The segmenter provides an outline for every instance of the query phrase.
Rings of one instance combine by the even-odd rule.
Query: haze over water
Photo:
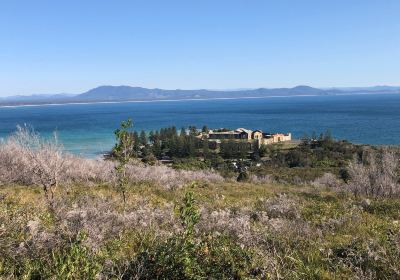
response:
[[[14,131],[17,125],[26,123],[33,126],[35,130],[46,136],[56,130],[66,150],[73,153],[89,157],[94,157],[111,149],[114,142],[113,132],[119,125],[121,121],[131,117],[134,121],[134,128],[138,130],[143,129],[147,131],[175,125],[178,129],[184,126],[195,125],[200,128],[205,124],[210,128],[218,128],[223,127],[232,128],[243,127],[253,129],[261,129],[266,132],[292,132],[294,138],[300,138],[306,134],[311,135],[314,131],[318,134],[329,129],[335,138],[348,140],[356,143],[377,144],[400,144],[400,95],[387,95],[322,96],[252,99],[169,101],[140,102],[101,104],[75,104],[52,106],[36,106],[6,107],[0,108],[0,138],[4,138]]]

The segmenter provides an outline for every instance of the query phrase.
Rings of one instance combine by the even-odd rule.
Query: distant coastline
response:
[[[103,104],[110,104],[133,103],[145,103],[168,102],[180,102],[191,101],[224,100],[229,100],[252,99],[257,99],[280,98],[303,97],[307,97],[320,96],[318,95],[297,95],[293,96],[276,96],[254,97],[232,97],[210,98],[203,98],[181,99],[164,99],[144,100],[140,100],[106,101],[79,102],[54,103],[29,104],[13,105],[2,105],[0,102],[0,108],[26,107],[50,106],[74,105],[80,105]],[[344,95],[351,95],[349,94],[341,94]]]
[[[280,98],[307,97],[320,97],[345,96],[368,95],[373,95],[386,94],[399,95],[400,93],[384,93],[368,92],[363,93],[342,93],[327,95],[310,94],[296,95],[287,95],[265,96],[258,96],[238,97],[234,97],[198,98],[176,99],[163,99],[141,100],[124,100],[108,101],[72,102],[48,103],[41,103],[31,104],[31,103],[16,105],[9,105],[0,103],[0,108],[7,108],[30,107],[55,106],[72,105],[80,105],[103,104],[111,104],[134,103],[145,103],[168,102],[178,102],[193,101],[224,100],[257,99]]]
[[[116,103],[139,102],[165,102],[180,101],[213,100],[246,99],[264,98],[322,96],[358,95],[365,94],[400,94],[400,87],[381,86],[365,88],[331,88],[323,89],[306,86],[299,86],[291,88],[264,88],[240,90],[207,90],[203,89],[197,90],[183,90],[179,89],[173,90],[157,89],[159,88],[151,89],[138,87],[124,86],[101,86],[83,93],[74,95],[64,94],[45,95],[15,96],[0,98],[0,107],[40,106],[49,105],[84,104],[101,104]]]

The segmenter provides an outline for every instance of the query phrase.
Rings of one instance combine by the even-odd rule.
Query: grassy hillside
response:
[[[399,157],[398,148],[357,146],[347,142],[330,139],[308,140],[297,146],[271,146],[238,170],[222,160],[222,169],[211,169],[201,165],[198,170],[185,170],[185,161],[175,168],[162,165],[155,161],[150,165],[126,156],[131,152],[129,145],[115,145],[115,160],[91,160],[65,154],[56,141],[44,140],[32,131],[25,128],[0,144],[0,279],[400,279],[400,204]],[[131,140],[123,129],[117,133],[120,139]],[[192,156],[191,161],[199,160]]]
[[[39,187],[3,186],[0,190],[0,251],[0,276],[13,279],[45,279],[53,277],[60,279],[152,279],[158,278],[197,279],[207,277],[218,279],[393,279],[400,277],[400,199],[374,199],[356,198],[348,193],[334,192],[322,186],[296,186],[292,185],[222,182],[212,184],[198,183],[175,189],[169,189],[152,184],[137,184],[128,186],[127,205],[123,208],[119,194],[109,185],[86,186],[78,185],[59,190],[50,209]],[[193,193],[194,201],[187,200],[188,194]],[[190,221],[194,222],[190,233]]]

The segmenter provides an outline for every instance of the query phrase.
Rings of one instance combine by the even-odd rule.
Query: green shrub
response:
[[[189,158],[185,159],[181,158],[174,158],[172,167],[176,169],[183,170],[201,170],[210,169],[210,165],[208,162],[197,160],[199,159],[193,158]]]
[[[81,243],[85,238],[84,234],[80,234],[77,240],[68,247],[57,252],[53,253],[52,261],[52,265],[48,267],[49,274],[56,277],[56,279],[95,279],[101,268],[99,261],[93,253],[89,251],[90,250]]]
[[[200,240],[189,246],[182,234],[171,238],[166,241],[139,253],[134,260],[130,262],[129,269],[122,279],[131,279],[134,275],[140,279],[202,279],[206,278],[217,279],[239,279],[250,275],[251,269],[251,258],[250,254],[239,246],[228,237],[223,236],[221,237],[203,236]]]
[[[343,244],[338,244],[332,248],[332,263],[338,263],[343,264],[355,271],[361,271],[365,275],[369,275],[369,278],[378,279],[399,279],[400,275],[398,270],[399,260],[398,252],[393,254],[389,250],[374,240],[365,240],[354,238],[350,242]]]
[[[130,263],[127,271],[122,279],[131,279],[135,276],[138,279],[202,279],[206,278],[217,279],[239,279],[249,275],[251,268],[251,257],[250,253],[243,249],[230,238],[226,236],[203,235],[196,237],[194,228],[199,220],[200,216],[195,203],[194,197],[192,192],[187,192],[184,197],[182,205],[179,207],[178,212],[183,228],[182,232],[169,238],[165,242],[160,242],[141,251]]]
[[[396,199],[397,200],[391,199],[381,199],[379,200],[374,200],[370,201],[370,203],[364,206],[364,210],[369,213],[374,214],[380,217],[385,219],[389,218],[396,219],[400,219],[400,200]]]
[[[29,258],[26,256],[22,259],[17,258],[13,259],[0,259],[0,279],[2,276],[13,279],[63,279],[67,280],[82,279],[96,279],[101,268],[100,259],[85,246],[82,243],[85,238],[84,234],[79,234],[76,240],[63,247],[55,249],[50,252],[34,252],[40,255],[34,255]]]
[[[237,179],[238,182],[244,182],[249,180],[249,176],[247,172],[245,171],[241,171],[238,176]]]

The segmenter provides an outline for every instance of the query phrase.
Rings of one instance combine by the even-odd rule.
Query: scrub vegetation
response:
[[[127,136],[132,124],[127,122],[116,132],[117,142],[114,151],[117,157],[112,160],[85,159],[65,153],[55,138],[44,140],[29,127],[20,127],[15,134],[0,144],[0,279],[400,279],[400,209],[399,154],[397,147],[372,147],[334,140],[327,133],[319,137],[305,138],[299,145],[274,145],[263,147],[256,157],[249,154],[250,161],[237,159],[237,165],[232,165],[232,159],[221,161],[221,168],[191,164],[189,169],[184,160],[168,167],[155,161],[150,164],[137,159],[131,149],[123,144],[135,145],[135,141]]]

